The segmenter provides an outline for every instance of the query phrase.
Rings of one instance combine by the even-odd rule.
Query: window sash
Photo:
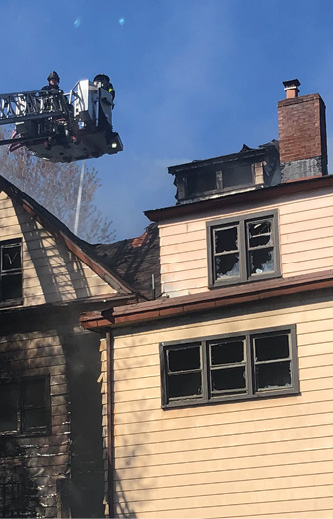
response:
[[[257,279],[275,277],[280,275],[278,240],[278,212],[274,211],[264,212],[251,216],[246,216],[235,219],[227,219],[219,222],[213,221],[207,223],[207,240],[209,264],[209,286],[211,287],[244,282]],[[227,233],[233,229],[237,230],[237,244],[229,250],[231,244],[227,244],[225,250],[219,250],[218,241],[223,239],[223,233],[226,232],[226,242],[228,238]],[[263,230],[257,234],[254,232],[256,226],[263,225]],[[266,232],[264,227],[265,221],[268,225]]]
[[[44,434],[49,432],[50,428],[50,385],[49,376],[38,376],[36,377],[27,377],[19,380],[0,383],[0,388],[12,387],[13,391],[16,395],[15,410],[11,410],[11,419],[16,415],[16,426],[7,429],[0,426],[0,436],[6,434],[20,434],[24,435],[31,434]],[[37,396],[37,401],[30,403],[27,400],[27,391],[32,384],[37,383],[43,387],[38,389]],[[1,415],[1,401],[0,403],[0,417]]]
[[[0,304],[8,304],[11,302],[21,302],[23,290],[22,285],[23,285],[22,264],[22,241],[20,238],[13,240],[7,240],[3,242],[0,242]]]
[[[253,332],[249,331],[241,335],[236,334],[232,335],[200,339],[200,349],[202,362],[201,367],[201,376],[202,390],[200,394],[182,395],[173,394],[171,398],[168,392],[170,374],[166,368],[167,364],[167,352],[179,348],[185,351],[187,347],[193,347],[193,342],[184,341],[160,344],[161,365],[162,395],[162,407],[177,406],[218,401],[229,401],[270,396],[279,396],[285,394],[297,393],[299,389],[299,383],[297,369],[296,344],[296,326],[288,326]],[[222,362],[217,363],[212,354],[213,348],[219,345],[230,345],[243,342],[243,359],[233,361],[230,357],[230,352],[225,354],[226,363],[222,354]],[[265,343],[267,338],[268,351],[267,355],[273,357],[260,360],[256,357],[256,341],[261,340],[261,349]],[[275,341],[277,341],[272,354],[269,353],[269,345]],[[278,380],[278,383],[264,384],[268,376],[268,381]],[[276,348],[280,348],[282,356],[275,355]],[[288,341],[282,339],[278,337],[286,337]],[[196,370],[188,370],[190,374]],[[223,372],[227,375],[223,379]]]

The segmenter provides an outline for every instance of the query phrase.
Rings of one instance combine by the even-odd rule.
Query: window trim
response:
[[[277,209],[262,211],[258,213],[248,214],[222,219],[208,221],[206,225],[207,239],[208,278],[208,285],[209,289],[230,285],[254,282],[260,280],[276,278],[281,277],[280,258],[279,233],[279,215]],[[247,223],[266,218],[272,218],[272,228],[274,259],[275,270],[270,272],[266,272],[258,274],[249,274],[249,252],[247,242],[247,236],[246,227]],[[225,226],[227,227],[232,225],[239,227],[239,244],[238,248],[239,252],[239,276],[220,279],[215,279],[214,266],[214,258],[215,260],[213,233],[217,228]]]
[[[0,280],[1,286],[3,277],[5,277],[17,274],[21,274],[21,296],[16,298],[6,299],[2,299],[2,286],[0,288],[0,308],[5,307],[23,305],[23,256],[22,237],[17,237],[19,238],[4,240],[0,241]],[[3,273],[2,264],[2,248],[8,245],[20,245],[20,252],[21,266],[20,270],[12,274],[7,273]]]
[[[51,435],[51,405],[50,382],[50,375],[37,375],[35,376],[28,376],[17,379],[0,379],[0,386],[11,385],[15,386],[17,390],[17,408],[16,412],[17,416],[17,428],[14,430],[4,431],[0,431],[0,436],[21,436],[23,437]],[[24,404],[24,383],[39,380],[44,380],[45,388],[45,406],[28,406]],[[46,422],[44,426],[32,428],[27,428],[25,424],[25,411],[28,409],[36,409],[39,408],[45,408],[47,416]]]
[[[259,400],[268,398],[294,395],[299,394],[299,373],[298,368],[297,345],[296,325],[288,325],[255,330],[248,330],[244,332],[218,335],[175,341],[161,342],[159,346],[160,352],[161,388],[161,405],[163,409],[179,407],[188,407],[251,400]],[[236,394],[227,394],[216,396],[212,396],[210,384],[209,345],[216,340],[230,340],[243,337],[245,341],[245,368],[247,379],[247,392]],[[255,382],[254,371],[255,363],[252,353],[253,349],[252,342],[254,338],[267,335],[277,335],[283,332],[288,333],[290,349],[291,381],[291,386],[283,386],[273,389],[255,390]],[[166,350],[173,349],[189,345],[200,344],[200,352],[202,360],[202,395],[170,400],[168,396],[168,387],[166,363]]]

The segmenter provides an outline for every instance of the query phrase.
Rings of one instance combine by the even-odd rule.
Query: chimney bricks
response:
[[[284,182],[312,176],[322,176],[327,174],[327,145],[326,134],[325,105],[319,94],[312,94],[298,97],[300,83],[297,79],[283,82],[286,93],[286,99],[278,102],[278,115],[279,135],[280,157],[282,181]]]

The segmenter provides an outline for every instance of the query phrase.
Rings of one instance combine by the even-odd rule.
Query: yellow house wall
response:
[[[129,329],[114,330],[114,470],[113,474],[117,517],[133,516],[139,518],[257,518],[299,517],[306,518],[333,517],[333,305],[326,293],[322,296],[301,297],[292,303],[282,300],[276,303],[226,310],[176,321],[155,322]],[[300,395],[212,405],[162,410],[161,401],[159,342],[255,330],[296,324],[300,386]]]
[[[12,200],[3,192],[0,195],[0,240],[22,238],[23,276],[23,286],[24,306],[38,305],[45,303],[66,302],[91,297],[115,294],[116,292],[86,265],[71,254],[63,243],[56,239],[19,206],[13,204]]]
[[[281,271],[283,278],[332,268],[333,248],[333,193],[326,189],[317,191],[281,197],[265,203],[244,204],[227,208],[218,212],[210,213],[196,217],[167,222],[159,225],[161,253],[161,272],[162,292],[170,297],[180,296],[207,291],[208,287],[208,280],[206,222],[216,219],[227,218],[235,216],[254,214],[264,210],[278,209],[279,215],[279,232]]]

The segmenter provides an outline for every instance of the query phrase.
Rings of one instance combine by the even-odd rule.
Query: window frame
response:
[[[22,242],[22,237],[17,237],[19,238],[4,240],[0,241],[0,308],[2,307],[22,305],[23,303],[23,265]],[[13,272],[6,272],[3,266],[3,258],[2,251],[4,247],[9,246],[15,246],[15,245],[20,247],[20,268]],[[2,283],[3,279],[15,275],[21,275],[21,293],[19,297],[13,298],[4,299],[3,294]]]
[[[207,248],[208,270],[208,287],[213,288],[230,285],[253,282],[260,280],[276,278],[281,276],[280,261],[278,210],[274,209],[251,214],[247,214],[223,219],[208,221],[206,225],[207,233]],[[273,242],[272,246],[274,258],[274,271],[264,272],[256,274],[251,274],[250,269],[250,248],[248,244],[248,236],[247,227],[249,223],[261,220],[268,219],[269,217],[272,221],[272,236]],[[238,231],[238,240],[239,266],[239,275],[235,276],[225,277],[218,279],[215,273],[215,259],[217,255],[214,248],[214,233],[223,227],[228,228],[237,227]]]
[[[161,405],[163,409],[206,405],[212,405],[220,403],[262,399],[300,394],[299,383],[297,347],[296,325],[289,325],[256,330],[249,330],[244,332],[211,336],[177,341],[161,342],[159,346],[160,352],[161,387]],[[283,360],[290,361],[291,386],[281,386],[260,390],[255,388],[256,378],[254,371],[257,363],[254,357],[254,339],[267,336],[278,336],[284,332],[288,336],[289,350],[289,358]],[[213,395],[210,374],[214,371],[210,362],[210,346],[217,341],[231,342],[236,339],[244,340],[244,364],[246,375],[246,391]],[[200,354],[202,361],[202,394],[185,397],[170,399],[168,393],[167,350],[190,347],[195,344],[200,344]]]
[[[51,406],[50,383],[50,375],[37,375],[35,376],[29,376],[18,379],[6,379],[0,380],[0,388],[7,385],[12,385],[15,389],[17,394],[16,425],[17,425],[16,429],[12,429],[7,431],[0,431],[0,436],[25,436],[23,437],[34,436],[49,435],[51,432]],[[31,405],[25,403],[25,399],[24,388],[27,383],[36,381],[37,380],[44,380],[44,405]],[[27,410],[34,410],[36,409],[45,409],[46,417],[45,424],[41,426],[27,427],[25,419],[25,414]]]

